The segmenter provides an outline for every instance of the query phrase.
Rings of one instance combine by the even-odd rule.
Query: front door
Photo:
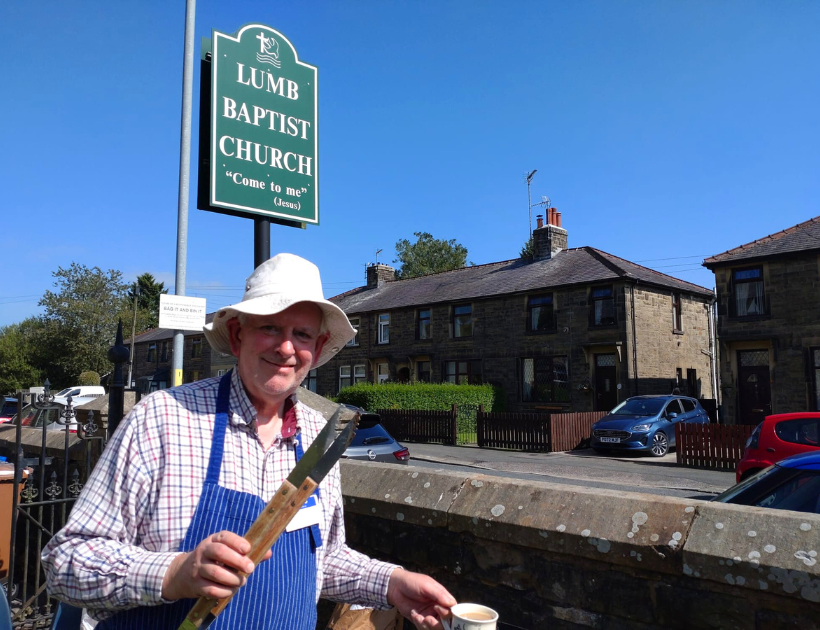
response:
[[[595,410],[605,411],[609,411],[617,405],[616,372],[615,354],[597,354],[595,357]]]
[[[767,350],[738,351],[738,383],[739,411],[738,424],[751,425],[755,426],[763,421],[766,416],[771,414],[771,391],[770,387],[769,354]]]

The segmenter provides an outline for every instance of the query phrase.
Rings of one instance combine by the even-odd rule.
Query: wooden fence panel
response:
[[[746,442],[753,431],[755,427],[747,425],[738,425],[696,424],[680,423],[675,426],[676,434],[676,441],[677,463],[683,466],[724,470],[734,470],[738,461],[742,458]]]
[[[552,452],[573,450],[585,444],[591,434],[592,425],[606,415],[607,411],[598,411],[594,412],[587,412],[556,414],[551,415],[551,447]]]
[[[480,410],[477,419],[477,442],[480,447],[501,448],[531,451],[550,451],[549,430],[549,414],[513,413],[486,413]]]
[[[377,411],[387,431],[397,440],[424,443],[439,443],[453,446],[456,435],[454,411],[406,410],[383,409]]]

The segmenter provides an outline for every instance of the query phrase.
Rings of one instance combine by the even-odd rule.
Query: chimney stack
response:
[[[395,272],[394,268],[388,265],[380,263],[377,263],[368,265],[366,270],[367,274],[366,288],[368,289],[377,288],[385,283],[395,279]]]
[[[544,225],[543,219],[542,215],[538,214],[540,215],[536,215],[537,221],[537,228],[535,229],[541,229]]]
[[[538,214],[537,229],[532,233],[533,240],[534,260],[542,260],[551,258],[562,250],[568,249],[568,234],[566,230],[561,227],[561,213],[555,208],[549,208],[547,211],[547,225],[544,225]]]

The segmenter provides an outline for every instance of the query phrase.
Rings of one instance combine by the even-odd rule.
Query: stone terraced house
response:
[[[569,411],[607,410],[632,395],[672,393],[674,388],[701,398],[715,398],[711,312],[715,296],[707,289],[652,270],[591,247],[567,248],[567,231],[560,226],[560,214],[550,208],[547,226],[541,220],[533,234],[535,254],[533,260],[508,260],[403,280],[394,280],[394,268],[380,263],[367,267],[367,284],[330,299],[344,310],[359,334],[333,359],[313,373],[310,388],[324,395],[334,395],[343,387],[361,381],[409,381],[491,383],[503,387],[508,411],[564,410]]]
[[[703,264],[715,274],[718,310],[718,332],[723,414],[725,423],[757,425],[768,414],[820,410],[820,216],[803,223],[706,259]]]
[[[173,386],[173,330],[157,328],[136,335],[134,341],[134,358],[132,374],[132,380],[135,389],[145,393]],[[225,355],[211,348],[202,331],[184,331],[183,382],[186,383],[223,374],[237,363],[232,355]],[[206,322],[212,321],[213,313],[206,316]],[[130,349],[131,343],[129,338],[124,344]],[[127,379],[127,363],[124,367],[124,375]]]

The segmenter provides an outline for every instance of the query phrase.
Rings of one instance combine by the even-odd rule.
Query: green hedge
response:
[[[357,406],[369,411],[388,409],[450,410],[453,404],[457,405],[458,434],[476,434],[476,416],[480,404],[484,406],[485,411],[503,412],[504,398],[502,390],[491,385],[466,385],[418,383],[409,384],[397,383],[389,383],[377,384],[362,382],[350,387],[342,388],[337,397],[337,402]]]

